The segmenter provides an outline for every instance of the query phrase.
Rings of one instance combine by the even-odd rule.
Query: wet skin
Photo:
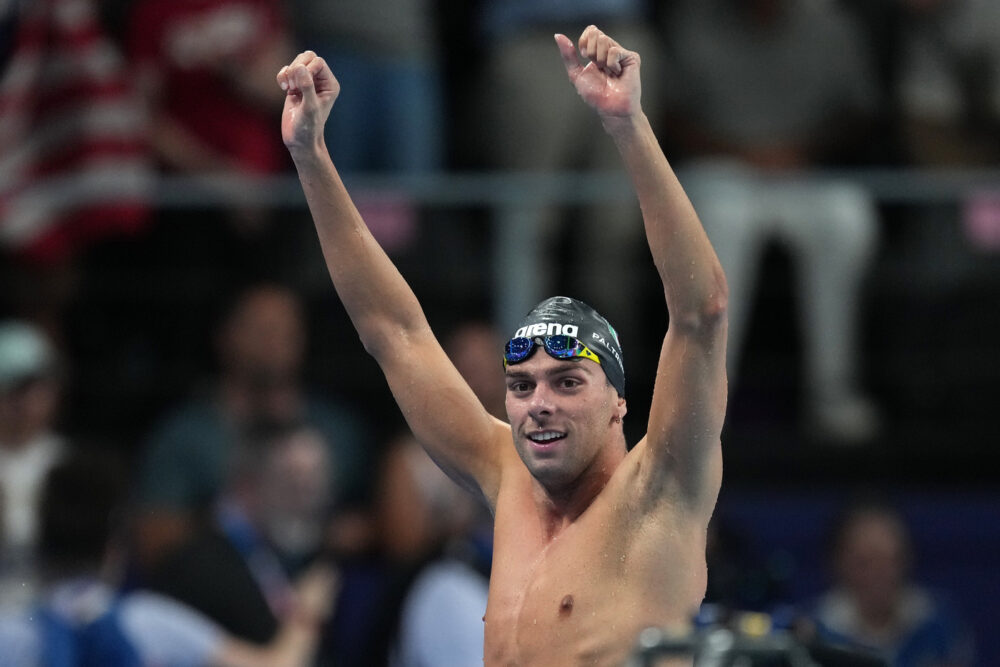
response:
[[[648,465],[645,439],[627,454],[618,417],[626,409],[596,363],[588,361],[560,361],[538,353],[530,359],[507,370],[507,403],[516,453],[525,465],[507,466],[496,504],[494,562],[486,620],[485,662],[489,665],[623,665],[640,631],[649,626],[683,628],[696,611],[706,590],[705,519],[662,491],[669,480]]]

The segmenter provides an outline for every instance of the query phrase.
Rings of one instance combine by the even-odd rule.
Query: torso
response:
[[[545,534],[540,511],[533,500],[530,475],[523,467],[505,479],[497,499],[493,564],[485,631],[485,665],[623,665],[636,645],[639,633],[646,627],[685,629],[698,609],[706,588],[705,535],[708,520],[681,510],[664,493],[651,502],[642,498],[637,451],[632,451],[585,512],[552,536]]]

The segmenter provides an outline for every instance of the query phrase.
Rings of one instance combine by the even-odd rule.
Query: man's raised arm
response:
[[[301,54],[279,72],[276,79],[286,95],[281,127],[282,137],[294,161],[310,209],[333,284],[367,350],[379,364],[410,427],[441,467],[458,481],[493,500],[499,485],[499,448],[493,445],[506,427],[489,415],[439,346],[410,287],[370,233],[345,188],[329,156],[324,139],[323,127],[341,88],[325,61],[309,50]]]
[[[658,463],[651,468],[668,475],[675,484],[662,485],[667,493],[678,493],[695,508],[712,509],[721,479],[721,455],[720,438],[727,397],[725,357],[727,286],[723,270],[693,208],[666,159],[641,108],[640,55],[625,49],[592,25],[583,32],[579,42],[579,53],[587,62],[582,65],[572,42],[562,34],[555,37],[570,79],[580,96],[598,112],[605,129],[617,145],[638,196],[650,250],[662,281],[671,323],[661,351],[646,438],[636,448]]]

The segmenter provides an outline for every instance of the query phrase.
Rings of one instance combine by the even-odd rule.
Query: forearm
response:
[[[291,623],[286,623],[272,642],[266,645],[257,645],[231,637],[224,639],[211,660],[212,667],[305,667],[313,662],[319,639],[319,628],[302,626]]]
[[[305,151],[292,152],[292,156],[312,215],[328,270],[335,288],[367,350],[378,358],[388,337],[427,329],[427,323],[415,295],[368,229],[348,193],[324,146],[318,146]]]
[[[664,288],[666,301],[672,322],[700,327],[718,320],[725,309],[728,291],[723,270],[695,211],[660,147],[646,116],[642,112],[627,116],[603,117],[604,128],[616,143],[639,199],[648,243]]]

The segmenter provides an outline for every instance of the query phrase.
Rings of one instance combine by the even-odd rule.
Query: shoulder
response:
[[[465,563],[455,559],[449,559],[429,564],[416,579],[411,589],[407,606],[411,606],[417,613],[448,609],[455,610],[472,606],[484,610],[488,589],[488,580],[481,574]]]
[[[135,591],[121,598],[119,609],[120,622],[123,630],[145,661],[150,664],[206,664],[208,657],[216,652],[223,639],[223,632],[216,624],[200,613],[164,595],[145,591]]]
[[[466,564],[456,560],[447,559],[430,564],[418,576],[404,602],[400,625],[399,650],[404,657],[411,657],[420,664],[476,664],[482,660],[482,647],[484,639],[484,626],[482,618],[486,610],[488,583],[485,578]]]

